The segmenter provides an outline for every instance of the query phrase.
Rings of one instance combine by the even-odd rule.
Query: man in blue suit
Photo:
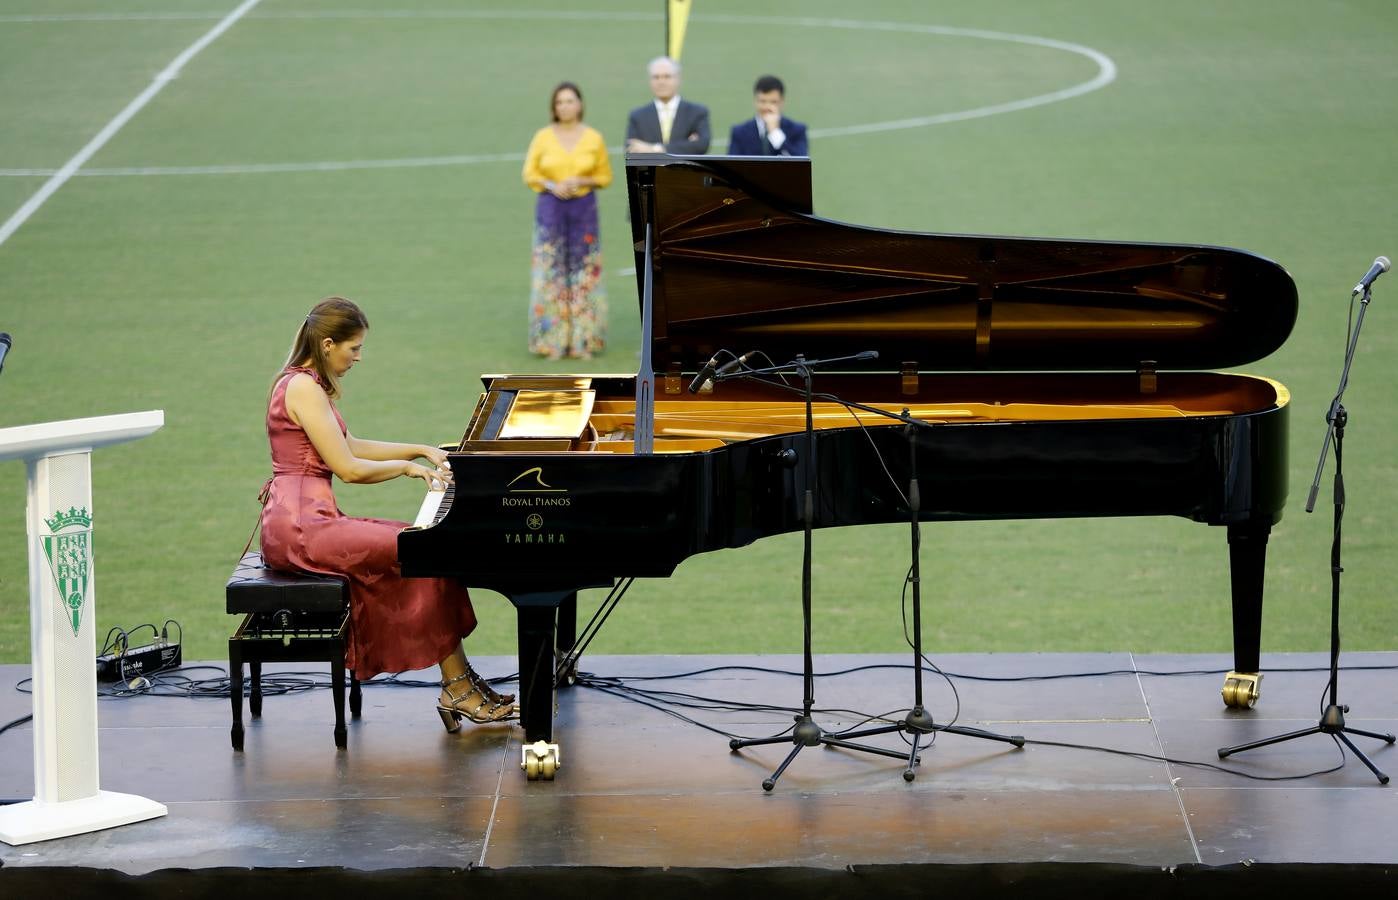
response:
[[[764,74],[754,84],[754,105],[757,113],[753,118],[732,127],[727,152],[732,155],[768,156],[772,155],[795,156],[809,156],[806,125],[782,116],[784,101],[784,85],[778,77]]]

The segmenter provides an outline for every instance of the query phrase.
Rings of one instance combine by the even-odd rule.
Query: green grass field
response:
[[[223,584],[252,528],[269,462],[262,422],[266,390],[306,309],[324,294],[343,293],[363,304],[373,325],[363,362],[348,380],[342,408],[356,435],[433,442],[459,435],[487,372],[577,371],[577,363],[542,363],[524,352],[532,198],[518,177],[525,145],[545,119],[550,88],[565,77],[584,87],[588,120],[618,147],[628,109],[646,100],[644,63],[662,47],[661,2],[530,0],[526,6],[419,0],[379,5],[328,0],[265,0],[201,52],[0,247],[0,328],[16,341],[0,379],[0,426],[162,408],[167,426],[150,438],[94,455],[99,629],[174,618],[184,623],[187,658],[220,658],[234,620],[223,614]],[[975,3],[697,0],[684,52],[684,94],[711,106],[717,138],[748,114],[751,80],[771,70],[788,82],[788,113],[811,124],[817,213],[858,224],[925,231],[1219,244],[1249,249],[1286,265],[1301,289],[1301,316],[1286,346],[1245,370],[1279,379],[1293,391],[1290,506],[1270,545],[1263,651],[1328,647],[1330,511],[1302,512],[1345,339],[1348,291],[1376,255],[1397,253],[1398,8],[1387,2],[991,0]],[[923,532],[929,646],[935,651],[1221,651],[1231,647],[1225,534],[1180,519],[933,524]],[[0,222],[8,218],[179,55],[235,7],[235,0],[0,0]],[[593,647],[599,652],[786,652],[799,649],[799,535],[686,561],[670,580],[639,582]],[[1398,647],[1398,561],[1388,517],[1398,508],[1398,402],[1395,397],[1398,274],[1379,281],[1349,390],[1344,606],[1346,648]],[[820,652],[900,650],[905,529],[874,527],[817,533],[816,640]],[[0,463],[0,663],[29,659],[23,465]],[[623,185],[601,193],[613,343],[595,371],[635,371],[639,332]],[[861,126],[982,109],[1070,88],[1099,74],[1091,57],[1051,46],[949,32],[957,28],[1033,36],[1092,48],[1118,67],[1113,83],[1065,101],[935,125],[860,132]],[[420,491],[406,481],[337,491],[350,513],[412,518]],[[505,599],[480,591],[471,653],[513,653],[515,617]]]

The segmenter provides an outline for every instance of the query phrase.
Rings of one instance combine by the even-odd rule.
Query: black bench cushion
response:
[[[251,550],[242,558],[226,585],[227,613],[234,614],[288,610],[296,612],[335,612],[344,609],[348,601],[348,590],[345,580],[338,577],[272,570],[263,567],[260,552]]]

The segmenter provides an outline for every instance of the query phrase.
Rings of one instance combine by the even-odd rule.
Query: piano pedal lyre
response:
[[[1262,673],[1241,673],[1234,671],[1230,671],[1225,678],[1221,693],[1226,707],[1233,708],[1253,708],[1260,696],[1260,682],[1262,678]]]
[[[523,747],[521,767],[525,772],[528,781],[553,781],[560,764],[560,749],[558,744],[541,740]]]

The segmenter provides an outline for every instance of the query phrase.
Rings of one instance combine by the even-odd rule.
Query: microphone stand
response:
[[[1376,777],[1381,785],[1389,784],[1389,777],[1375,766],[1368,757],[1355,746],[1348,736],[1352,734],[1379,739],[1391,745],[1395,743],[1395,734],[1379,733],[1350,728],[1345,723],[1344,714],[1350,711],[1349,705],[1340,705],[1338,698],[1339,620],[1341,572],[1342,523],[1346,501],[1342,471],[1342,447],[1348,415],[1342,401],[1370,297],[1370,288],[1364,284],[1359,314],[1344,359],[1339,386],[1326,415],[1326,432],[1306,508],[1307,514],[1313,511],[1327,454],[1333,437],[1335,452],[1335,469],[1333,479],[1333,530],[1331,550],[1331,572],[1332,578],[1331,609],[1330,670],[1328,688],[1328,701],[1317,726],[1217,750],[1219,757],[1226,758],[1233,754],[1314,734],[1326,734],[1349,749]]]
[[[815,510],[816,460],[813,420],[813,368],[869,357],[860,355],[823,360],[808,360],[800,355],[786,365],[713,375],[714,380],[765,374],[781,375],[794,373],[802,378],[806,414],[805,431],[804,489],[802,502],[803,546],[801,595],[803,630],[803,682],[804,692],[802,712],[795,717],[795,724],[790,737],[781,736],[769,738],[730,740],[730,749],[735,751],[745,747],[790,742],[795,746],[773,773],[762,782],[763,791],[773,791],[778,779],[804,748],[825,745],[900,759],[904,756],[894,751],[852,743],[825,732],[813,719],[814,683],[812,648],[812,607],[811,598],[812,536]]]
[[[799,374],[803,379],[802,392],[806,409],[805,438],[806,455],[803,525],[804,533],[802,583],[804,705],[802,713],[796,716],[792,736],[754,739],[731,739],[730,750],[791,741],[795,746],[770,777],[761,782],[764,791],[772,791],[780,776],[804,748],[823,745],[907,760],[903,778],[910,783],[915,777],[914,766],[921,762],[918,752],[921,735],[942,731],[1010,743],[1022,748],[1023,736],[1009,737],[978,729],[936,724],[923,706],[923,659],[921,646],[919,493],[916,460],[916,432],[919,427],[930,429],[936,426],[912,417],[905,408],[901,415],[858,403],[842,401],[851,407],[905,423],[911,464],[908,500],[910,507],[914,620],[915,705],[900,723],[836,735],[826,733],[811,717],[814,700],[814,683],[811,628],[812,616],[811,589],[812,535],[814,524],[816,460],[813,421],[813,367],[872,358],[868,352],[847,357],[809,361],[799,354],[793,362],[781,366],[715,373],[713,381],[761,375]],[[903,731],[914,736],[908,754],[852,742],[852,738]],[[769,382],[775,386],[792,389],[778,382]]]
[[[913,599],[913,645],[915,678],[914,705],[901,722],[851,732],[843,735],[847,740],[894,732],[910,734],[912,739],[903,776],[906,782],[914,781],[920,741],[924,735],[946,732],[1007,743],[1021,749],[1026,741],[1022,735],[1007,736],[981,729],[962,726],[937,724],[923,705],[923,667],[920,580],[920,493],[917,474],[916,453],[916,425],[932,428],[932,424],[913,419],[906,409],[900,417],[881,410],[875,411],[904,422],[909,446],[910,474],[908,498],[910,520],[912,561],[910,576]]]

